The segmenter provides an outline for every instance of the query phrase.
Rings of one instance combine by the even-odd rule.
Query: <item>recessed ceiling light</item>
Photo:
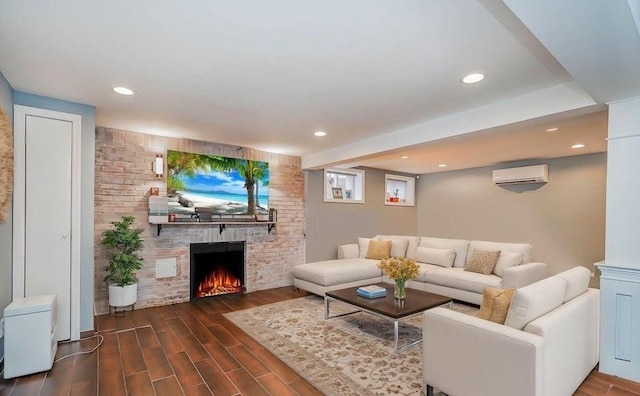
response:
[[[441,164],[439,164],[438,167],[441,168],[447,167],[447,164],[443,163]]]
[[[484,74],[478,73],[471,73],[473,74],[466,75],[462,80],[464,83],[469,84],[476,83],[484,79]]]
[[[327,133],[323,131],[318,131],[314,133],[315,136],[322,137],[327,135]]]
[[[558,128],[554,127],[555,128],[550,128],[545,131],[549,132],[554,132],[558,130]]]
[[[575,144],[571,146],[572,149],[576,149],[583,148],[587,145],[584,144]]]
[[[410,158],[406,155],[404,155],[399,158],[404,159]]]
[[[123,87],[114,87],[113,90],[117,93],[124,95],[133,95],[134,92],[130,89]]]

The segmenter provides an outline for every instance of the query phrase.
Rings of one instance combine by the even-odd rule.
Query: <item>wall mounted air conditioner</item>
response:
[[[494,170],[492,175],[493,183],[497,185],[524,184],[533,183],[544,183],[548,182],[548,164],[541,164],[543,165],[538,165]]]

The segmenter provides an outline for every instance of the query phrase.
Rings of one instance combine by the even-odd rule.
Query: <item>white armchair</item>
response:
[[[599,290],[576,287],[570,276],[561,277],[564,273],[555,276],[567,281],[565,301],[528,323],[522,330],[442,308],[436,308],[425,312],[423,330],[423,378],[427,388],[427,395],[433,395],[433,386],[450,395],[462,396],[471,395],[567,396],[573,393],[597,363],[599,358]],[[532,307],[539,303],[530,299],[527,303]],[[589,270],[577,266],[575,273]],[[537,289],[543,299],[546,290]]]

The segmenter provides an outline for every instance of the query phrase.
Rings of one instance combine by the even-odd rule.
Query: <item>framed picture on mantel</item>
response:
[[[271,222],[277,222],[277,210],[273,208],[270,208],[268,214],[268,221]]]

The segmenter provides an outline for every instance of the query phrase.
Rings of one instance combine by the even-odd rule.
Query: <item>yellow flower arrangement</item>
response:
[[[412,280],[418,276],[419,272],[419,267],[414,260],[403,257],[392,257],[390,258],[381,260],[378,266],[388,276],[393,279]]]
[[[406,297],[406,281],[415,279],[419,273],[419,267],[414,260],[402,257],[392,257],[387,259],[382,259],[378,265],[386,275],[395,280],[394,294],[394,298],[403,301]]]

